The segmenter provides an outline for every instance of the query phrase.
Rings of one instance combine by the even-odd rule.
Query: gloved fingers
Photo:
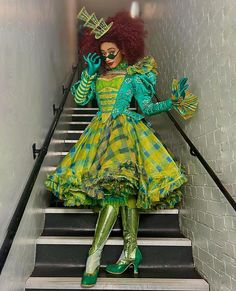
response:
[[[91,53],[87,54],[86,59],[87,64],[89,62],[91,62]]]
[[[96,55],[94,59],[94,63],[98,63],[97,64],[101,63],[101,59],[100,56]]]
[[[184,86],[180,86],[180,91],[184,91],[188,89],[189,85],[190,84],[185,83],[187,84],[184,84]]]
[[[94,62],[95,62],[95,57],[96,59],[97,55],[96,53],[93,53],[91,57],[91,61]]]
[[[188,84],[184,84],[186,85],[180,87],[179,90],[179,92],[182,92],[188,89],[189,85]]]
[[[177,92],[178,88],[178,83],[177,79],[173,79],[172,84],[172,93]]]
[[[178,85],[183,85],[187,82],[188,78],[186,77],[184,77],[180,79],[178,83],[180,84]]]
[[[83,54],[83,60],[84,58],[85,62],[89,63],[88,62],[87,56],[86,58]]]
[[[96,59],[96,62],[93,64],[95,64],[97,68],[99,68],[101,64],[101,58]]]
[[[186,90],[189,86],[189,84],[187,83],[185,84],[184,84],[183,88]]]
[[[83,56],[84,60],[87,62],[88,68],[88,73],[90,76],[94,74],[97,71],[101,64],[101,57],[96,53],[89,53],[87,56]]]
[[[99,58],[98,63],[99,67],[101,64],[102,60],[103,59]]]
[[[187,83],[188,78],[184,77],[185,78],[181,78],[178,83],[179,87],[179,92],[180,96],[185,97],[185,90],[187,90],[189,86]]]
[[[185,94],[185,91],[190,87],[188,86],[190,85],[186,84],[181,91],[180,94],[182,97],[182,94]]]
[[[181,78],[178,83],[179,89],[182,90],[184,88],[188,88],[188,84],[186,83],[188,79],[189,78],[184,77],[186,78]]]

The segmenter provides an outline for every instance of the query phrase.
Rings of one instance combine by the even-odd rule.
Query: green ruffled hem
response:
[[[185,183],[187,182],[187,179],[185,175],[181,174],[177,179],[168,183],[166,181],[167,178],[165,178],[159,183],[156,184],[161,185],[155,189],[149,194],[143,193],[138,195],[137,204],[137,208],[148,209],[171,209],[177,206],[182,200],[182,193],[179,188]],[[159,196],[157,193],[161,193],[160,194],[159,200],[157,201],[156,197]]]
[[[97,173],[89,172],[83,175],[80,184],[76,175],[72,175],[68,178],[64,178],[55,172],[53,175],[48,175],[45,184],[46,188],[51,191],[56,197],[64,202],[64,206],[68,207],[85,205],[88,206],[103,206],[109,204],[118,206],[127,205],[130,196],[136,195],[137,199],[137,208],[148,209],[159,209],[172,208],[176,207],[182,199],[182,194],[180,190],[174,191],[187,181],[186,177],[181,174],[175,181],[167,182],[167,178],[162,178],[158,183],[155,181],[159,186],[150,192],[146,193],[142,192],[139,185],[138,173],[144,175],[143,171],[131,162],[127,162],[119,166],[116,170],[110,171],[110,169],[106,170],[109,173],[98,176]],[[160,200],[156,201],[158,194],[161,190]],[[136,175],[132,174],[135,170]],[[119,174],[123,171],[123,175]]]
[[[130,196],[135,194],[135,190],[131,187],[129,182],[125,181],[124,182],[124,178],[117,177],[110,180],[110,183],[115,181],[118,182],[120,186],[123,185],[123,191],[119,193],[121,195],[104,194],[103,198],[99,198],[93,197],[81,191],[81,189],[70,187],[64,186],[68,184],[64,179],[57,176],[60,181],[60,188],[64,188],[63,194],[59,194],[57,191],[58,187],[58,183],[57,183],[52,180],[46,180],[44,184],[48,190],[52,191],[53,194],[59,199],[63,201],[64,206],[68,207],[75,206],[81,206],[81,205],[94,207],[95,206],[101,207],[107,205],[112,205],[117,206],[128,205],[128,201]],[[72,177],[75,179],[77,177]],[[106,192],[106,189],[103,190]]]
[[[55,174],[47,175],[47,179],[44,184],[48,190],[52,191],[55,196],[64,202],[64,206],[74,206],[87,205],[96,206],[94,205],[103,206],[109,204],[120,206],[123,205],[127,205],[128,201],[130,195],[137,195],[138,180],[133,177],[132,172],[134,169],[131,165],[129,162],[118,165],[116,170],[112,170],[108,169],[104,170],[102,175],[98,176],[96,171],[84,173],[81,178],[81,183],[76,175],[71,175],[65,178],[55,172]],[[123,171],[123,175],[119,174]]]

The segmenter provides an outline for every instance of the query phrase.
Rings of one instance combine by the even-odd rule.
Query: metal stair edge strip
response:
[[[80,107],[82,108],[76,107],[64,107],[63,111],[71,111],[69,110],[80,111],[92,110],[96,111],[100,109],[97,107]]]
[[[191,291],[208,291],[209,287],[208,283],[203,279],[183,279],[149,278],[98,278],[97,283],[93,288],[94,290],[98,289],[111,290],[169,290],[184,291],[182,290]],[[85,290],[80,286],[81,278],[79,277],[30,277],[26,282],[26,288],[36,289],[38,288],[42,289],[53,288],[58,290],[67,288],[68,289]]]
[[[93,214],[95,213],[91,210],[93,209],[77,209],[63,208],[49,207],[45,209],[45,213],[50,214],[88,214]],[[140,214],[144,215],[147,214],[177,214],[179,213],[179,209],[175,208],[176,209],[162,209],[147,211],[140,211]]]
[[[58,123],[59,125],[63,125],[78,124],[89,124],[92,122],[88,121],[90,122],[84,121],[63,121]]]
[[[55,130],[55,133],[57,134],[61,134],[76,133],[82,133],[85,131],[83,130]]]
[[[37,245],[42,244],[49,245],[47,244],[64,245],[91,245],[92,243],[93,237],[60,236],[40,236],[36,241]],[[144,238],[139,237],[138,240],[138,245],[141,246],[191,246],[192,244],[191,240],[187,238],[148,238],[144,237]],[[123,238],[119,237],[112,237],[107,240],[106,245],[123,245]]]
[[[53,139],[52,142],[52,144],[62,144],[66,143],[70,144],[74,144],[78,142],[78,139],[73,139],[75,140],[71,139]]]
[[[69,153],[68,152],[64,152],[60,151],[61,152],[55,152],[57,151],[54,152],[50,151],[52,152],[48,152],[47,155],[48,156],[65,156]]]
[[[83,116],[89,117],[96,116],[96,114],[91,114],[93,113],[88,114],[90,113],[82,114],[81,113],[75,114],[77,113],[73,114],[63,113],[62,112],[61,117],[85,117]]]
[[[64,107],[64,109],[62,110],[67,111],[73,110],[76,111],[81,111],[81,110],[83,111],[86,110],[84,111],[88,110],[92,110],[96,111],[100,109],[97,107],[80,107],[82,108],[76,107]],[[133,110],[137,110],[137,108],[135,107],[131,107],[128,109]]]

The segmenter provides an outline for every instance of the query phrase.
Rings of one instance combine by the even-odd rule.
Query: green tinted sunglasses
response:
[[[102,54],[101,58],[104,62],[107,58],[112,60],[115,59],[115,58],[119,52],[121,50],[118,50],[116,54],[111,53],[106,56],[103,56]]]

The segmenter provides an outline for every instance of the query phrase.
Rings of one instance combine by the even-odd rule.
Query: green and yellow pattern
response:
[[[76,144],[71,149],[54,172],[49,173],[44,185],[60,199],[64,201],[64,206],[78,206],[82,205],[101,206],[109,204],[116,205],[127,205],[131,202],[135,201],[136,207],[142,209],[165,208],[174,208],[182,200],[182,193],[177,189],[187,180],[181,169],[175,162],[163,145],[155,135],[151,129],[142,122],[124,114],[120,114],[115,118],[112,117],[111,112],[115,102],[117,94],[122,83],[124,76],[115,77],[110,80],[98,79],[96,83],[96,88],[102,113],[100,116],[96,116],[87,127]]]

